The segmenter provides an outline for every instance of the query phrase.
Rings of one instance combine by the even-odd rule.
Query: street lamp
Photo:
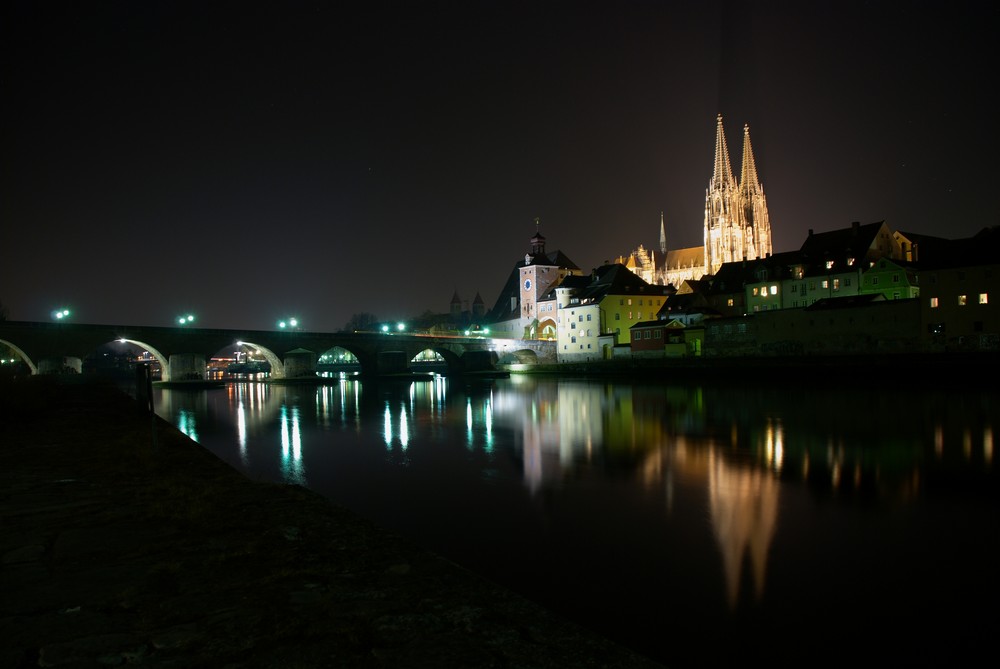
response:
[[[402,332],[406,329],[406,325],[404,323],[400,322],[401,323],[398,323],[396,327],[397,331]]]
[[[299,325],[299,321],[294,317],[284,320],[280,320],[277,325],[279,329],[297,329]]]
[[[65,308],[61,308],[63,309],[58,309],[52,312],[52,318],[56,320],[65,320],[69,318],[71,314],[70,310]]]
[[[177,322],[179,325],[184,326],[193,323],[195,319],[194,315],[188,314],[187,315],[178,317]]]

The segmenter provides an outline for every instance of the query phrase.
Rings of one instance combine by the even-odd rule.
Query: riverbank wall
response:
[[[996,387],[1000,373],[1000,353],[955,353],[835,355],[741,356],[655,358],[617,358],[609,360],[545,365],[511,365],[502,367],[514,374],[531,374],[709,384],[720,383],[765,384],[782,384],[791,386],[852,385],[871,383],[900,383],[946,387]]]

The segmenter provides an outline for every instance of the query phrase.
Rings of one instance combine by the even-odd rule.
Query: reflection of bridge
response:
[[[102,345],[117,341],[133,343],[150,352],[161,363],[163,381],[205,378],[206,361],[219,351],[241,344],[257,349],[271,365],[271,378],[294,378],[314,376],[317,356],[335,347],[343,348],[357,357],[364,375],[383,375],[406,371],[411,360],[423,351],[429,349],[441,355],[448,365],[449,374],[492,370],[500,360],[525,364],[556,362],[555,342],[548,341],[439,336],[413,334],[333,333],[215,329],[27,322],[0,322],[0,342],[14,350],[34,373],[81,372],[83,359]]]

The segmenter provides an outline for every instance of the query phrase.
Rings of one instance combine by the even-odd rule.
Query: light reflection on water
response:
[[[800,391],[594,382],[518,377],[472,386],[439,378],[407,384],[375,384],[343,379],[321,387],[231,383],[223,390],[188,392],[162,390],[157,398],[158,412],[234,466],[252,476],[308,486],[575,619],[663,661],[680,665],[763,657],[784,665],[813,650],[809,638],[820,627],[882,630],[879,634],[933,634],[939,641],[957,633],[944,611],[992,600],[1000,591],[992,571],[998,552],[993,438],[998,402],[996,394],[961,395],[914,391],[890,396],[858,390]],[[854,631],[827,656],[855,653],[864,640],[892,660],[907,659],[878,634]],[[922,648],[916,659],[934,658],[935,648]],[[763,643],[779,630],[780,644]]]

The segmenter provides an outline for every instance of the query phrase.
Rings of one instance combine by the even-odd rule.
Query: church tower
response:
[[[717,132],[713,175],[706,193],[704,232],[705,248],[705,273],[715,274],[723,263],[759,258],[771,253],[771,232],[763,189],[759,182],[749,137],[749,128],[745,125],[741,176],[738,184],[733,174],[723,127],[721,113],[717,118]]]
[[[762,258],[772,254],[771,233],[766,201],[763,188],[759,181],[749,135],[749,126],[744,124],[743,160],[739,187],[747,233],[746,234],[747,244],[746,259]]]
[[[743,245],[741,234],[743,228],[742,221],[743,210],[739,205],[739,191],[733,174],[723,127],[721,113],[717,118],[717,126],[714,168],[706,194],[704,231],[705,251],[705,267],[707,273],[714,274],[722,264],[736,259]]]

